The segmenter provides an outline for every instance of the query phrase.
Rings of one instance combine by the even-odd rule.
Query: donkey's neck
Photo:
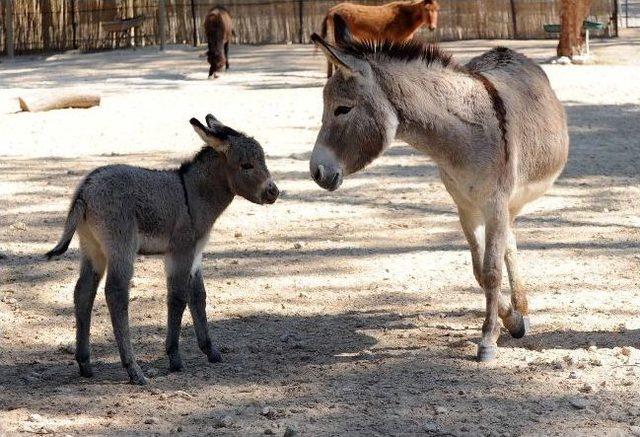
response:
[[[443,66],[437,64],[427,65],[421,61],[406,62],[392,62],[374,67],[377,79],[391,104],[395,108],[398,119],[397,138],[430,155],[438,165],[446,167],[459,164],[469,149],[476,145],[479,139],[485,138],[485,125],[487,110],[491,109],[490,100],[481,82],[462,70]]]
[[[184,165],[179,171],[185,191],[185,197],[193,225],[197,234],[204,234],[208,233],[212,225],[233,200],[234,195],[230,188],[224,167],[225,163],[224,158],[210,148],[203,148],[192,161]]]

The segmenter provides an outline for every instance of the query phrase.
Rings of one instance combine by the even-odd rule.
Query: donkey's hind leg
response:
[[[485,211],[486,229],[486,234],[485,254],[483,262],[482,281],[486,299],[486,315],[482,330],[482,338],[478,350],[478,360],[483,361],[494,359],[497,352],[497,340],[500,333],[500,328],[497,320],[498,316],[512,336],[518,338],[524,335],[525,325],[522,315],[513,309],[512,304],[502,296],[501,288],[503,261],[505,257],[509,230],[509,215],[506,207],[500,201],[493,201]]]
[[[82,252],[80,275],[74,290],[74,302],[76,322],[76,346],[75,357],[79,367],[80,375],[84,377],[89,377],[93,376],[90,360],[90,332],[91,314],[96,294],[97,288],[105,270],[105,258],[96,241],[91,236],[80,233],[80,245]]]
[[[516,313],[515,317],[522,319],[519,330],[511,331],[513,338],[520,338],[524,336],[529,329],[528,308],[528,301],[525,288],[524,288],[518,271],[517,262],[517,248],[515,231],[515,227],[512,223],[508,231],[506,248],[505,253],[505,262],[508,274],[511,292],[511,301]]]
[[[482,266],[484,255],[484,220],[479,210],[475,211],[469,208],[464,208],[458,205],[459,218],[465,236],[468,242],[471,253],[474,275],[480,287],[483,287],[482,276]]]

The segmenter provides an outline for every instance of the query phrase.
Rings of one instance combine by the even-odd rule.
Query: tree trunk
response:
[[[582,26],[584,19],[588,17],[590,9],[591,0],[561,0],[560,10],[561,20],[561,29],[560,38],[557,50],[558,56],[565,56],[572,57],[581,54],[584,41],[582,34]]]

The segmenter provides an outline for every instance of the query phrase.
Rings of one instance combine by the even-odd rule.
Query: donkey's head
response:
[[[440,6],[437,0],[422,0],[423,7],[422,11],[423,19],[424,24],[432,31],[437,28],[438,14]]]
[[[311,39],[324,53],[329,61],[337,67],[337,72],[327,82],[323,91],[324,105],[321,128],[316,140],[310,162],[310,174],[319,186],[331,191],[335,190],[341,185],[343,177],[360,170],[378,156],[391,142],[395,137],[398,121],[396,112],[378,83],[368,62],[345,50],[334,47],[328,44],[315,33]],[[339,45],[351,40],[345,22],[336,15],[335,26]]]
[[[207,127],[195,118],[190,119],[191,125],[207,145],[222,155],[224,162],[224,168],[231,191],[254,203],[262,204],[266,203],[273,204],[279,196],[279,191],[266,166],[264,153],[260,144],[254,139],[223,124],[209,113],[206,117]]]

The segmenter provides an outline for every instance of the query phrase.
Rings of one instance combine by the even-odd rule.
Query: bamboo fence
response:
[[[16,54],[43,51],[56,51],[74,49],[92,51],[132,45],[159,44],[159,0],[2,0],[0,11],[0,52],[6,53],[5,13],[7,1],[13,1],[14,46]],[[432,40],[485,39],[530,39],[556,37],[543,32],[543,24],[559,22],[559,0],[439,0],[441,5],[437,32],[432,33],[423,29],[423,35]],[[326,11],[340,1],[331,0],[220,0],[231,11],[236,35],[234,43],[251,44],[288,43],[308,42],[311,34],[319,30]],[[166,19],[165,36],[167,44],[193,44],[205,41],[202,23],[209,9],[219,2],[202,0],[165,0]],[[615,0],[592,0],[591,18],[607,25],[604,31],[593,36],[615,36],[613,26]],[[126,38],[117,38],[104,28],[104,23],[141,16],[145,16],[143,24],[127,32]],[[382,4],[386,1],[372,0],[359,0],[365,4]]]

